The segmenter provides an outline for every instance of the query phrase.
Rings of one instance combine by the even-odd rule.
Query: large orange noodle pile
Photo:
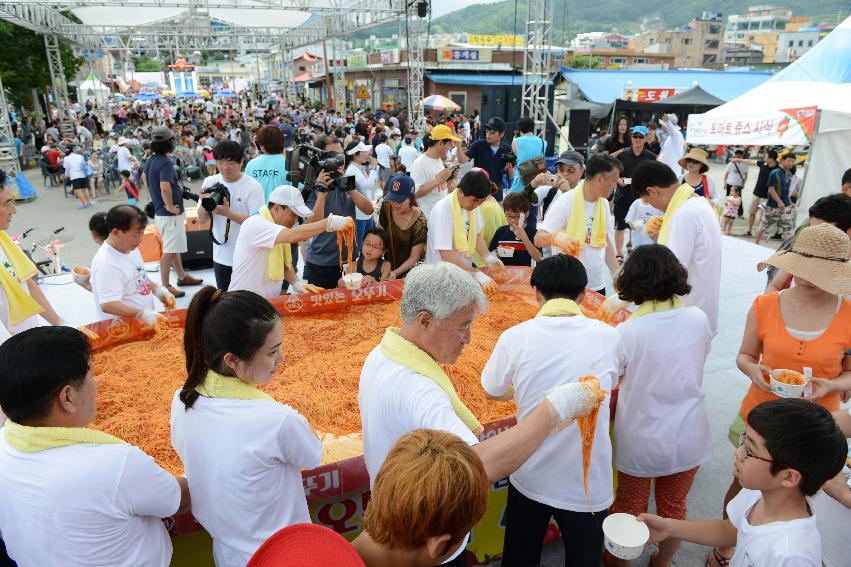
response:
[[[352,223],[348,223],[345,228],[337,232],[337,236],[339,255],[339,265],[342,272],[343,264],[343,244],[345,242],[348,253],[347,267],[348,269],[346,273],[351,274],[353,273],[353,249],[355,242],[355,225]]]
[[[284,362],[265,390],[278,400],[291,406],[304,415],[316,432],[344,435],[360,432],[361,427],[357,396],[360,369],[367,355],[379,342],[386,327],[400,325],[398,301],[379,304],[350,307],[322,314],[285,317]],[[176,474],[182,473],[182,465],[173,450],[169,438],[170,404],[175,391],[181,387],[185,376],[181,329],[159,330],[151,340],[125,344],[94,355],[94,371],[98,384],[98,417],[93,427],[118,436],[141,448],[167,470]],[[481,373],[500,334],[507,328],[534,317],[538,309],[517,294],[503,293],[490,299],[490,309],[473,324],[472,340],[456,364],[446,368],[461,399],[483,423],[515,414],[514,403],[487,401],[481,386]]]
[[[584,487],[585,494],[588,495],[588,476],[591,460],[591,456],[600,404],[598,404],[587,416],[576,418],[577,425],[580,431]],[[603,392],[600,388],[598,378],[589,375],[580,378],[579,382],[591,382],[595,392]],[[598,395],[598,399],[603,400]]]

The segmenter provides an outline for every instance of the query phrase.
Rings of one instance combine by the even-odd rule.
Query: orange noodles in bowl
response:
[[[347,271],[344,273],[353,274],[353,250],[355,242],[355,224],[350,220],[343,229],[337,232],[337,236],[339,256],[339,265],[342,272],[343,264],[343,245],[346,245],[348,252]]]
[[[580,378],[579,383],[587,383],[589,388],[591,388],[596,396],[595,405],[594,409],[586,416],[577,418],[576,423],[580,430],[582,457],[584,488],[586,496],[588,495],[589,472],[591,460],[591,454],[594,441],[597,419],[600,405],[605,398],[606,392],[600,388],[599,380],[594,376],[588,375]]]
[[[790,370],[784,370],[773,374],[773,378],[778,382],[791,385],[804,385],[806,382],[804,375],[798,372]]]

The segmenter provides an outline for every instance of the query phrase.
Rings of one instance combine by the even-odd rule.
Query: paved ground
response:
[[[765,277],[754,270],[756,263],[770,255],[771,249],[754,246],[747,238],[724,238],[724,258],[721,295],[721,328],[706,366],[705,387],[714,443],[715,455],[713,462],[700,470],[689,498],[689,518],[720,518],[723,495],[731,477],[733,450],[726,438],[727,428],[737,411],[748,381],[734,366],[747,311],[754,297],[764,289]],[[27,175],[39,192],[39,197],[31,203],[20,204],[10,232],[15,235],[32,226],[34,238],[41,238],[54,228],[64,225],[63,240],[68,242],[62,253],[63,261],[70,265],[88,265],[97,247],[88,234],[87,221],[93,211],[103,211],[125,200],[116,195],[101,198],[93,209],[76,210],[76,200],[63,198],[61,188],[44,190],[39,172],[30,170]],[[58,311],[71,322],[84,323],[91,320],[91,300],[87,292],[70,282],[70,275],[45,281],[45,291],[53,300]],[[698,567],[703,565],[707,549],[685,543],[675,558],[677,567]],[[562,544],[558,542],[547,546],[542,565],[553,566],[564,564]],[[718,165],[712,170],[720,183],[723,172]],[[635,565],[645,565],[650,549]],[[744,232],[744,221],[737,221],[737,232]],[[211,272],[205,271],[201,275],[212,282]],[[757,171],[753,168],[750,183],[751,187]],[[180,307],[188,303],[188,296],[180,301]]]

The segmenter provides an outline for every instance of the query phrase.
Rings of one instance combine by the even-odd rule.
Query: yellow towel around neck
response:
[[[575,301],[564,298],[557,298],[549,300],[544,304],[536,315],[536,317],[558,316],[575,315],[582,315],[582,312],[579,306]]]
[[[86,428],[58,427],[35,427],[20,425],[8,419],[3,428],[5,439],[9,445],[19,451],[29,453],[78,444],[126,444],[123,440],[103,432]]]
[[[209,398],[225,398],[245,400],[258,400],[275,401],[273,397],[236,377],[225,376],[209,369],[203,383],[194,389],[202,396]]]
[[[464,210],[461,208],[459,198],[459,191],[457,188],[450,196],[452,209],[453,225],[453,248],[457,251],[463,252],[467,258],[471,257],[476,250],[476,246],[478,231],[478,216],[475,211],[467,211],[468,217],[468,227],[465,233],[464,220]]]
[[[573,206],[564,232],[580,241],[580,249],[585,246],[587,233],[584,188],[584,180],[573,191]],[[608,203],[603,197],[596,199],[592,222],[590,246],[597,248],[603,248],[607,245],[606,222],[607,209]]]
[[[483,430],[481,423],[464,404],[459,398],[451,381],[444,371],[431,356],[412,343],[401,336],[398,328],[388,327],[380,344],[382,354],[390,360],[432,380],[446,393],[456,414],[472,432],[478,434]]]
[[[691,186],[683,183],[675,192],[666,209],[661,228],[657,240],[659,244],[667,245],[668,240],[668,236],[670,228],[670,222],[673,216],[682,205],[690,198],[696,194]]]
[[[272,249],[269,254],[267,272],[270,279],[274,281],[281,281],[285,279],[285,269],[292,266],[292,255],[290,243],[277,243]],[[273,223],[275,222],[267,206],[263,206],[258,210],[261,217]]]
[[[646,301],[639,305],[638,309],[630,315],[630,319],[636,318],[653,313],[676,309],[680,308],[684,306],[683,302],[680,297],[674,295],[671,299],[663,301],[658,301],[654,300]]]
[[[10,238],[5,231],[0,231],[0,247],[5,255],[15,275],[11,273],[5,266],[0,271],[0,284],[6,296],[9,307],[9,324],[15,325],[33,316],[43,312],[43,307],[36,302],[24,289],[22,283],[36,275],[37,270],[36,266]]]

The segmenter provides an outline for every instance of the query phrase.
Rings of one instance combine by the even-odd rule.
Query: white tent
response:
[[[699,145],[719,144],[738,145],[811,145],[799,206],[804,215],[816,199],[839,190],[842,173],[851,166],[851,21],[850,16],[810,51],[766,82],[741,96],[704,114],[688,116],[687,143]]]
[[[111,94],[110,88],[97,80],[93,74],[90,74],[87,79],[79,84],[77,88],[77,100],[80,104],[84,104],[86,100],[91,100],[102,104]]]

